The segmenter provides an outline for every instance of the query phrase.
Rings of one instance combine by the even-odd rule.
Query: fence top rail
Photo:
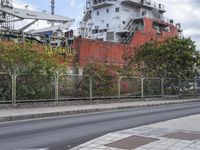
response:
[[[10,73],[2,72],[0,72],[0,75],[12,75]]]
[[[130,77],[122,76],[118,78],[121,79],[141,79],[141,77],[136,77],[134,76]]]
[[[184,79],[179,78],[167,77],[150,77],[146,76],[148,77],[143,76],[139,77],[140,76],[119,76],[119,79],[143,79],[141,78],[145,79],[158,80],[164,79],[165,80],[176,80],[187,81],[196,80],[200,80],[200,78],[197,77]],[[43,73],[18,73],[16,74],[17,76],[22,75],[42,75],[47,76],[51,75],[53,76],[57,74],[51,73],[53,74]],[[60,77],[61,76],[70,76],[81,77],[85,77],[90,78],[89,76],[85,75],[73,74],[65,73],[61,73],[57,75]],[[8,75],[12,76],[14,74],[7,72],[0,72],[0,75]]]
[[[42,73],[19,73],[16,75],[50,75],[52,74]],[[54,75],[53,73],[52,75]]]
[[[144,79],[148,79],[157,80],[161,80],[163,78],[159,77],[144,77]]]
[[[180,80],[177,78],[164,78],[162,79],[169,80]]]
[[[88,76],[84,75],[72,74],[62,73],[58,76],[60,77],[61,76],[70,76],[81,77],[85,77],[90,78]]]

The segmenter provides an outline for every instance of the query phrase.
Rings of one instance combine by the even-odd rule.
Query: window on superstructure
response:
[[[98,33],[98,29],[94,29],[93,31],[92,29],[92,34],[97,34]]]
[[[119,12],[119,8],[118,6],[115,10],[115,12]]]
[[[107,29],[103,29],[103,32],[107,32]]]
[[[95,34],[95,30],[92,30],[92,34]]]
[[[109,9],[106,9],[106,12],[109,13]]]
[[[100,11],[97,11],[97,15],[98,17],[100,13],[98,12]]]
[[[146,11],[142,11],[142,16],[146,16],[147,11],[146,13]]]
[[[109,24],[106,24],[106,27],[109,28]]]
[[[93,0],[93,4],[97,4],[97,0]]]

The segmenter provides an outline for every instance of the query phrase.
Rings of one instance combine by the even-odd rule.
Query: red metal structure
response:
[[[80,65],[82,66],[92,62],[99,62],[113,64],[117,64],[119,65],[124,63],[123,56],[126,51],[135,51],[135,47],[137,47],[143,44],[152,40],[161,41],[162,41],[167,38],[179,36],[179,33],[177,27],[172,23],[167,23],[163,21],[158,20],[154,20],[147,18],[143,18],[144,26],[143,30],[137,31],[132,36],[129,44],[116,43],[112,42],[106,42],[98,40],[87,39],[83,38],[78,38],[74,39],[73,48],[76,49],[77,53],[77,57],[76,62]],[[159,29],[154,27],[159,25]]]

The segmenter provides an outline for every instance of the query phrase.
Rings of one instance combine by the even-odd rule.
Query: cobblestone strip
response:
[[[83,144],[79,146],[72,149],[70,150],[122,150],[122,149],[104,146],[110,143],[118,141],[135,135],[145,137],[156,138],[160,140],[153,142],[150,143],[137,148],[134,150],[200,150],[200,140],[183,140],[164,137],[162,136],[173,133],[183,132],[185,131],[179,131],[170,129],[162,128],[157,128],[151,127],[145,126],[147,127],[142,127],[125,130],[119,132],[111,133],[93,140]],[[189,133],[189,130],[184,132]]]

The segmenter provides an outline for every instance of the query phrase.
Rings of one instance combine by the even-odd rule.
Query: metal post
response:
[[[93,89],[92,80],[93,80],[91,76],[89,79],[89,89],[90,99],[92,102],[93,98]]]
[[[194,92],[193,95],[196,95],[196,92],[197,88],[196,90],[197,85],[196,87],[197,83],[196,77],[195,75],[194,82],[194,86],[193,84],[194,88]]]
[[[122,77],[119,77],[118,82],[118,99],[122,98],[121,97],[121,81]]]
[[[58,86],[59,82],[58,84],[59,76],[59,75],[56,71],[55,78],[55,101],[58,102],[59,96],[59,84]]]
[[[164,95],[164,78],[162,76],[161,81],[161,94],[163,98]]]
[[[11,75],[12,79],[12,104],[16,104],[16,79],[17,75],[15,74],[13,74]]]
[[[142,75],[141,80],[141,98],[144,99],[144,79]]]
[[[179,98],[181,95],[181,90],[180,92],[181,88],[180,90],[181,86],[181,78],[178,78],[178,86],[179,90],[178,88],[179,92]]]

